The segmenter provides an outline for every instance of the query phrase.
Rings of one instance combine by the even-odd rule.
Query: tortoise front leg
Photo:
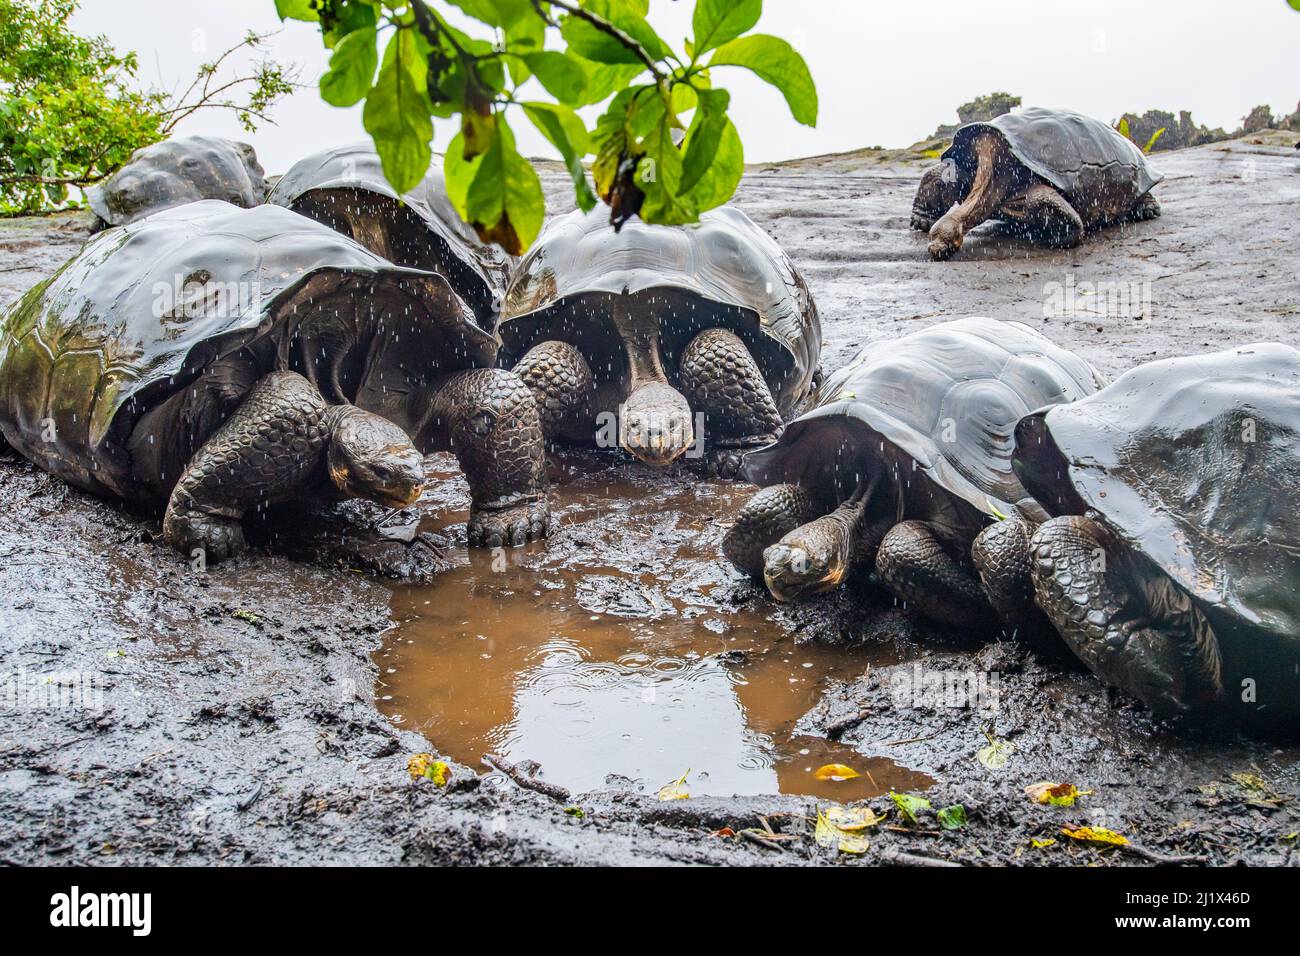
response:
[[[1138,697],[1155,711],[1182,713],[1221,696],[1217,642],[1203,619],[1190,608],[1181,621],[1154,618],[1138,581],[1121,565],[1104,528],[1089,517],[1067,516],[1047,520],[1032,538],[1033,576],[1037,601],[1071,649],[1099,678]]]
[[[911,605],[922,615],[943,624],[958,627],[984,624],[990,620],[991,610],[986,593],[963,551],[963,543],[940,533],[924,521],[908,520],[897,524],[886,534],[877,553],[875,567],[881,582],[895,596]]]
[[[274,372],[259,379],[233,414],[194,455],[172,491],[163,522],[163,537],[168,543],[189,555],[200,549],[206,562],[217,563],[237,555],[247,548],[241,522],[247,511],[294,496],[319,475],[318,468],[330,439],[329,406],[312,384],[294,372]]]
[[[431,417],[426,426],[447,439],[471,488],[472,508],[467,534],[471,545],[516,546],[547,536],[549,515],[545,494],[545,457],[541,418],[531,391],[515,373],[497,369],[475,369],[452,374],[440,386],[432,402]]]
[[[515,373],[520,377],[533,395],[541,420],[543,432],[547,439],[554,439],[579,418],[584,410],[590,411],[590,402],[594,389],[594,378],[586,359],[572,344],[561,341],[545,341],[531,348],[514,368]]]
[[[704,415],[704,435],[710,452],[710,469],[725,478],[734,478],[738,472],[744,452],[774,442],[784,427],[780,412],[759,366],[740,338],[730,331],[714,327],[699,333],[684,350],[679,367],[681,381],[692,408]]]
[[[911,228],[916,231],[929,232],[933,225],[954,206],[960,203],[962,198],[960,177],[957,164],[950,158],[930,167],[922,176],[912,207]]]
[[[1037,526],[1021,517],[1015,516],[995,522],[984,529],[976,538],[971,549],[971,556],[989,601],[1002,623],[1004,632],[1011,638],[1021,642],[1059,663],[1065,662],[1072,654],[1036,602],[1032,568],[1031,541]]]
[[[1037,183],[1005,201],[997,212],[998,217],[1008,223],[1014,230],[1023,234],[1032,241],[1053,248],[1071,248],[1078,245],[1084,234],[1085,228],[1081,216],[1056,189],[1044,183]]]
[[[722,542],[723,555],[738,569],[756,578],[762,578],[764,573],[764,551],[800,526],[816,518],[812,501],[804,489],[794,484],[778,484],[761,489],[741,510]]]

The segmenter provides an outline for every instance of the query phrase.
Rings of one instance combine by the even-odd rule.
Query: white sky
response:
[[[732,112],[752,163],[880,145],[903,146],[922,138],[941,123],[954,122],[957,104],[999,89],[1022,96],[1026,105],[1069,107],[1111,121],[1127,110],[1191,109],[1196,122],[1233,129],[1252,106],[1267,102],[1277,114],[1295,111],[1300,94],[1294,69],[1300,38],[1300,16],[1282,0],[807,0],[768,0],[758,29],[788,38],[808,60],[820,93],[820,122],[815,130],[794,123],[780,95],[740,70],[719,71],[714,81],[732,91]],[[248,29],[278,29],[273,0],[85,0],[73,23],[80,32],[106,34],[120,50],[134,49],[141,57],[141,80],[168,88],[188,82],[198,65],[235,42]],[[329,58],[313,25],[290,22],[272,42],[275,57],[301,64],[303,81],[312,84],[278,107],[276,123],[246,137],[233,120],[217,112],[188,120],[177,132],[217,134],[252,140],[268,173],[282,172],[302,154],[363,137],[359,108],[342,110],[323,104],[314,86]],[[651,22],[677,49],[690,31],[691,0],[651,0]],[[525,154],[551,155],[544,141],[521,116],[514,126]],[[438,131],[434,148],[445,145],[451,134],[444,125]]]

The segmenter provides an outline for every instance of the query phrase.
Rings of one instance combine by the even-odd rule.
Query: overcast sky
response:
[[[1278,113],[1295,111],[1300,93],[1296,67],[1300,40],[1300,15],[1280,0],[776,0],[767,0],[759,30],[789,38],[808,60],[820,93],[820,122],[815,130],[795,125],[779,95],[739,70],[720,71],[714,81],[732,90],[732,111],[751,163],[873,146],[904,146],[921,138],[941,123],[955,122],[955,106],[978,95],[1001,89],[1021,96],[1026,105],[1069,107],[1111,121],[1126,111],[1191,109],[1197,122],[1233,129],[1252,106],[1266,102]],[[279,29],[273,0],[85,0],[73,23],[82,32],[106,34],[120,50],[134,49],[141,57],[140,79],[170,89],[192,77],[198,64],[236,42],[247,29]],[[314,86],[328,59],[313,25],[289,22],[272,41],[275,57],[300,63],[307,87],[277,109],[276,123],[246,137],[229,117],[215,113],[189,119],[177,132],[228,135],[252,140],[268,172],[282,172],[297,158],[316,149],[363,137],[359,109],[341,110],[323,104]],[[650,20],[676,47],[690,31],[690,0],[652,0]],[[524,153],[544,156],[551,151],[525,120],[514,123]],[[435,149],[451,137],[445,127],[438,130]]]

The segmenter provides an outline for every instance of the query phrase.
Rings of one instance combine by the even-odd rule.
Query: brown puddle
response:
[[[430,585],[397,587],[393,595],[394,627],[378,654],[380,709],[396,722],[425,734],[443,753],[476,768],[484,752],[541,763],[545,779],[579,792],[614,786],[652,793],[690,770],[686,784],[693,795],[796,793],[846,800],[927,787],[930,777],[823,739],[791,734],[796,721],[815,704],[829,678],[856,678],[870,665],[896,660],[888,650],[797,643],[777,604],[754,599],[750,588],[716,555],[724,521],[753,493],[749,485],[705,480],[684,468],[658,475],[641,465],[583,453],[562,453],[553,469],[552,508],[563,528],[550,542],[505,552],[464,549],[465,489],[445,455],[431,459],[439,483],[422,529],[456,536],[455,566]],[[853,781],[817,781],[813,771],[828,763],[846,763],[862,775]]]

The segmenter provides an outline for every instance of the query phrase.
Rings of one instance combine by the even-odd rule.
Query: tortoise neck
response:
[[[626,295],[614,295],[611,309],[611,320],[623,346],[628,363],[627,393],[631,394],[643,385],[655,382],[667,384],[668,380],[662,362],[660,348],[660,324],[658,316],[652,311],[634,302]]]

